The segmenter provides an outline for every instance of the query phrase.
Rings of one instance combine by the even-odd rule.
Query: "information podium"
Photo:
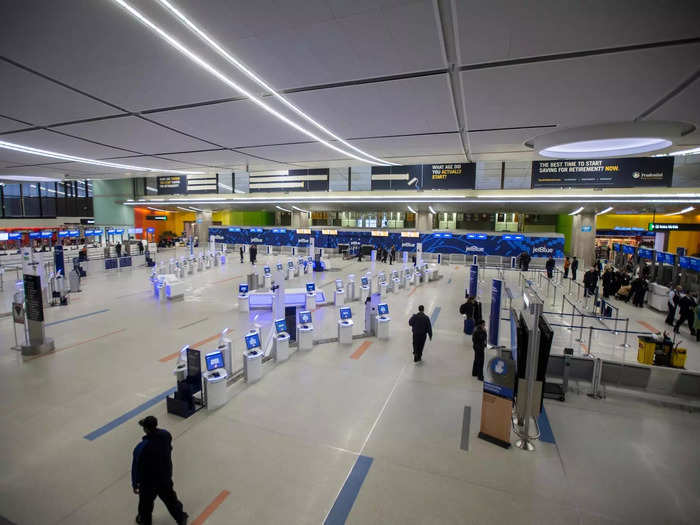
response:
[[[338,330],[338,342],[341,344],[352,344],[352,335],[353,327],[352,312],[350,307],[341,307],[339,311]]]

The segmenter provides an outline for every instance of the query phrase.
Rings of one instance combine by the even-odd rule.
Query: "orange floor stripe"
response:
[[[350,357],[352,359],[358,359],[362,356],[372,343],[371,341],[364,341]]]
[[[230,494],[230,492],[226,490],[222,490],[217,496],[204,510],[192,523],[192,525],[202,525],[206,520],[223,502]]]
[[[201,341],[188,345],[192,348],[195,349],[220,337],[220,333],[218,333]],[[161,362],[167,362],[172,360],[178,357],[180,353],[179,351],[173,353],[163,357],[158,360]]]
[[[414,287],[408,294],[408,296],[410,296],[417,291],[417,288]]]
[[[589,350],[586,344],[582,343],[581,342],[581,346],[584,350],[584,351],[588,353],[589,351]]]
[[[220,280],[214,281],[213,280],[213,284],[216,284],[226,282],[239,278],[244,277],[241,275],[237,275],[239,276],[235,276],[228,278]]]
[[[55,354],[59,352],[73,348],[90,342],[122,332],[127,330],[123,328],[118,330],[117,330],[89,339],[55,350],[51,352],[39,355],[27,357],[24,359],[28,361]]]
[[[650,331],[657,334],[661,332],[653,326],[643,321],[637,321],[638,323]]]

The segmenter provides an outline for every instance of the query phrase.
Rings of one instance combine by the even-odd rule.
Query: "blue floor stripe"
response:
[[[432,313],[430,318],[432,326],[433,325],[435,325],[441,311],[441,307],[437,306],[438,307],[435,307]]]
[[[175,392],[176,388],[173,387],[149,400],[126,413],[120,416],[83,437],[91,442],[107,433],[141,413],[165,399],[169,395]]]
[[[61,320],[45,323],[45,327],[51,326],[71,321],[99,314],[104,313],[109,311],[109,309],[100,310],[93,312]]]
[[[372,463],[374,458],[360,455],[357,459],[336,500],[324,523],[326,525],[343,525],[346,521]]]
[[[555,440],[551,426],[546,413],[545,409],[543,408],[539,416],[537,421],[540,432],[540,441],[554,444]]]

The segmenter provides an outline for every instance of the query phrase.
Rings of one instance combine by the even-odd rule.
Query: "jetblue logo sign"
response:
[[[533,253],[541,253],[550,254],[554,252],[554,248],[549,248],[542,246],[538,247],[533,248]]]

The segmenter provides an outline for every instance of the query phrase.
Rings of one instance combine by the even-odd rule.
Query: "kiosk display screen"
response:
[[[252,350],[261,347],[259,336],[257,332],[245,335],[246,346],[248,350]]]
[[[278,263],[276,266],[277,270],[282,271],[283,269],[283,267],[281,263]]]
[[[294,266],[294,265],[293,261],[289,260],[291,261],[288,261],[288,268],[293,268]]]
[[[361,280],[361,284],[363,287],[367,287],[369,283],[368,278],[366,277],[362,277]]]
[[[352,312],[350,307],[341,307],[339,313],[341,321],[342,320],[347,320],[352,318]]]
[[[284,332],[286,332],[287,329],[286,324],[286,320],[284,319],[280,319],[274,321],[276,331],[278,334]]]
[[[248,293],[249,288],[247,284],[239,284],[239,294],[244,294]]]
[[[206,367],[208,371],[216,370],[216,369],[224,367],[223,355],[221,351],[216,351],[209,353],[205,354]]]
[[[377,305],[377,311],[379,315],[388,315],[389,311],[388,304],[384,303],[382,303]]]
[[[269,275],[271,274],[271,270],[269,266],[265,266],[264,269],[264,273],[265,275]]]
[[[337,280],[335,281],[336,287],[336,289],[341,290],[343,286],[343,284],[342,280]]]
[[[308,256],[307,259],[307,260],[309,263],[313,262],[313,258],[312,256]]]
[[[300,324],[309,324],[312,322],[312,318],[311,313],[310,311],[301,311],[299,314],[299,320]]]
[[[315,291],[315,283],[307,283],[306,286],[306,291],[309,293],[311,293]]]

